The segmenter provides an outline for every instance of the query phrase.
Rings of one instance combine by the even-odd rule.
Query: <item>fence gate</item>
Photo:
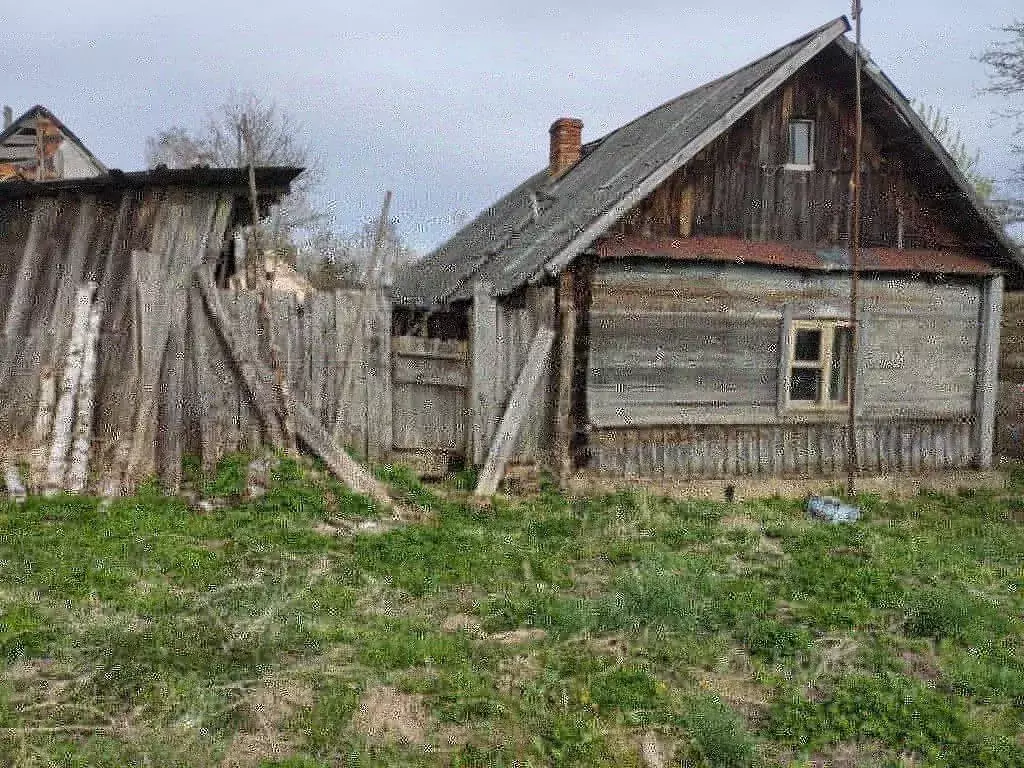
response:
[[[468,347],[467,342],[406,336],[396,336],[391,338],[393,402],[393,447],[398,459],[426,468],[445,469],[450,456],[465,456],[467,446],[467,417],[469,392]]]

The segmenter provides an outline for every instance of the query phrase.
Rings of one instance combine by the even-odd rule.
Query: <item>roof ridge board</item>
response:
[[[843,20],[849,29],[849,23],[844,15],[835,18],[813,30],[784,44],[752,61],[738,68],[709,81],[705,82],[654,107],[594,140],[590,143],[598,143],[604,141],[620,131],[662,109],[678,101],[692,96],[701,90],[708,89],[749,69],[782,52],[787,48],[800,45],[819,34],[838,22]]]

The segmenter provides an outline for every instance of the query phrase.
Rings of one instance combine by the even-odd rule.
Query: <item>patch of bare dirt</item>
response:
[[[641,762],[644,768],[666,768],[671,764],[673,748],[671,744],[664,743],[652,732],[647,732],[641,740],[639,751]]]
[[[531,629],[518,629],[489,635],[488,639],[503,645],[516,645],[543,640],[547,638],[547,633],[544,629],[535,628]]]
[[[219,768],[253,768],[265,762],[281,760],[292,754],[295,750],[295,745],[289,742],[276,730],[255,733],[249,732],[240,732],[236,733],[226,751]]]
[[[539,675],[541,671],[541,665],[534,654],[527,654],[499,660],[496,687],[505,694],[511,694],[520,691],[525,684]]]
[[[900,655],[909,673],[920,680],[926,682],[933,682],[938,680],[943,676],[938,659],[932,654],[927,654],[910,651],[903,651]]]
[[[884,751],[880,745],[873,743],[841,743],[822,751],[817,752],[811,756],[808,764],[809,768],[862,768],[881,764],[884,757]]]
[[[614,656],[620,663],[630,657],[630,646],[628,642],[624,637],[617,635],[611,635],[591,639],[588,642],[589,648],[594,652],[598,654]]]
[[[296,746],[280,730],[282,724],[298,710],[311,707],[314,702],[313,689],[306,684],[292,680],[283,681],[267,680],[244,695],[239,710],[246,723],[244,728],[235,734],[223,757],[220,768],[251,768],[267,761],[280,760],[295,752]]]
[[[480,621],[475,617],[465,614],[455,614],[447,617],[441,625],[442,630],[448,632],[465,632],[475,636],[479,636],[483,634]]]
[[[423,705],[423,696],[404,694],[394,688],[385,686],[378,686],[366,692],[360,702],[358,712],[354,715],[352,724],[355,729],[369,737],[387,742],[407,744],[424,744],[430,724],[430,719]]]
[[[739,530],[760,531],[761,527],[761,522],[746,515],[738,514],[724,516],[719,523],[725,528]]]

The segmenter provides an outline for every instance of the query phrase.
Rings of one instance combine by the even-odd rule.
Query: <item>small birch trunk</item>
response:
[[[76,300],[72,332],[67,354],[60,396],[54,421],[53,437],[47,473],[46,490],[47,494],[54,494],[62,488],[67,468],[68,454],[71,442],[73,413],[82,369],[84,352],[92,299],[97,287],[94,281],[78,289]]]
[[[67,491],[78,494],[85,488],[88,471],[94,403],[96,360],[102,314],[100,305],[96,303],[91,309],[85,349],[83,357],[81,377],[78,389],[78,399],[71,462],[67,480]]]

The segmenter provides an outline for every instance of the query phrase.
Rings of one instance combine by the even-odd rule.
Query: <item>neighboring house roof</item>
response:
[[[64,137],[74,143],[86,158],[90,164],[94,165],[96,174],[102,174],[106,172],[106,168],[91,152],[70,128],[69,128],[47,108],[41,105],[35,105],[13,121],[10,125],[0,131],[0,163],[11,160],[4,157],[3,149],[13,149],[18,150],[22,148],[14,143],[19,131],[27,127],[31,121],[33,129],[37,121],[40,117],[49,121],[60,130]]]
[[[545,168],[486,210],[442,246],[397,276],[393,292],[396,302],[428,307],[471,298],[474,284],[483,280],[497,296],[510,294],[526,284],[560,272],[638,203],[832,43],[851,55],[856,49],[844,36],[851,25],[841,16],[735,72],[690,91],[583,147],[581,160],[563,176],[553,180]],[[869,78],[890,99],[905,122],[917,132],[964,195],[972,216],[978,219],[995,259],[1022,269],[1012,245],[949,156],[924,125],[903,96],[868,59],[864,66]]]

